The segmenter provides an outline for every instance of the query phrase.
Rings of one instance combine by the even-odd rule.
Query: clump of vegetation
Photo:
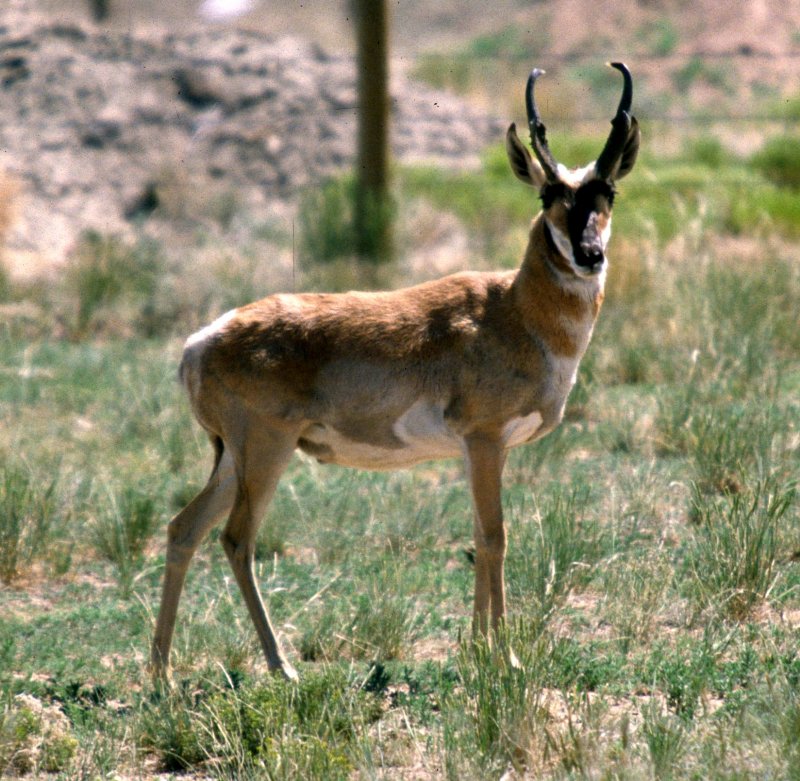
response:
[[[666,57],[674,52],[679,42],[679,33],[671,19],[667,17],[662,17],[645,26],[641,32],[641,36],[646,42],[646,44],[652,54],[657,57]]]
[[[422,623],[418,606],[412,595],[405,592],[402,579],[397,572],[389,573],[385,565],[379,569],[371,581],[343,595],[336,610],[325,609],[324,604],[309,612],[309,623],[298,644],[298,649],[303,659],[309,661],[334,661],[338,659],[364,660],[382,663],[406,658]]]
[[[702,57],[694,56],[672,74],[672,79],[675,87],[681,93],[685,93],[696,83],[701,82],[724,91],[728,91],[730,87],[727,71],[720,67],[711,66]]]
[[[686,145],[684,153],[687,161],[694,161],[713,170],[718,170],[734,162],[733,157],[718,138],[710,135],[701,135],[690,140]]]
[[[4,303],[10,300],[12,296],[12,285],[10,276],[0,257],[0,304]]]
[[[57,511],[57,482],[55,478],[45,479],[35,476],[28,465],[14,458],[8,458],[0,468],[0,581],[7,584],[17,577],[21,570],[42,554],[50,539]]]
[[[752,156],[751,161],[752,166],[757,170],[768,180],[780,186],[795,189],[800,189],[800,150],[798,146],[797,137],[793,135],[778,135],[768,139],[761,149]]]
[[[772,478],[760,481],[746,491],[730,492],[712,501],[695,490],[692,500],[692,516],[698,531],[690,549],[687,562],[701,602],[711,604],[725,616],[740,620],[746,617],[771,594],[776,581],[776,565],[778,556],[780,525],[794,502],[795,489],[793,484],[781,483]]]
[[[546,34],[544,24],[539,30],[538,35],[531,35],[531,31],[522,32],[518,25],[511,25],[494,32],[479,36],[469,42],[462,51],[442,53],[431,52],[424,54],[419,58],[415,68],[415,76],[420,79],[440,88],[446,88],[462,92],[467,92],[481,82],[486,75],[486,71],[498,68],[502,62],[507,69],[510,63],[524,68],[535,57]]]
[[[0,716],[0,773],[4,776],[62,772],[68,769],[78,749],[78,741],[73,734],[70,723],[62,711],[56,705],[49,705],[30,695],[18,694]]]
[[[164,261],[156,243],[144,240],[131,245],[118,237],[101,234],[95,231],[87,231],[82,236],[71,257],[64,276],[64,288],[74,309],[69,325],[71,333],[76,339],[84,338],[94,331],[123,330],[131,323],[146,335],[153,335],[167,327],[167,323],[159,323],[152,316],[152,306],[164,268]]]
[[[0,170],[0,304],[10,299],[12,293],[10,277],[6,269],[3,258],[7,237],[14,219],[18,194],[18,188],[16,183],[5,171]]]
[[[129,593],[133,579],[145,563],[145,548],[162,521],[158,511],[156,498],[151,490],[145,491],[135,485],[126,485],[118,491],[107,489],[96,504],[100,504],[100,511],[95,518],[92,529],[92,540],[99,554],[116,567],[122,592]]]
[[[385,247],[383,252],[362,254],[364,248],[376,248],[380,246],[385,224],[394,220],[395,206],[392,202],[366,197],[358,198],[357,190],[358,184],[352,176],[329,178],[321,187],[308,190],[301,201],[299,212],[301,255],[307,268],[316,264],[327,265],[342,259],[367,260],[371,263],[386,263],[391,260],[391,252]],[[359,223],[361,233],[357,233],[355,211],[358,202],[365,211]]]
[[[674,770],[683,758],[688,749],[688,731],[685,721],[674,715],[661,709],[657,702],[651,702],[644,712],[642,730],[655,777],[665,779],[673,777]]]
[[[230,678],[224,686],[207,686],[191,695],[172,693],[142,713],[140,741],[159,753],[163,770],[170,771],[209,767],[240,777],[258,773],[268,778],[348,779],[355,768],[352,750],[371,722],[378,718],[381,712],[379,700],[356,679],[340,668],[328,667],[319,672],[308,671],[296,687],[268,677],[263,683],[238,685]]]
[[[10,175],[3,171],[0,171],[0,252],[4,246],[8,233],[13,223],[16,209],[16,200],[19,193],[19,189],[17,183]]]
[[[589,496],[586,490],[573,489],[571,493],[555,491],[544,499],[524,528],[515,531],[510,544],[507,567],[510,586],[515,599],[520,599],[531,605],[526,612],[530,616],[546,620],[565,599],[572,589],[589,577],[592,565],[603,558],[605,548],[604,533],[592,519],[585,517]]]
[[[306,194],[301,204],[299,214],[299,223],[303,254],[308,263],[326,263],[344,256],[354,256],[356,247],[356,240],[353,227],[354,180],[347,178],[329,180],[319,188],[312,189]]]
[[[482,640],[462,645],[457,660],[456,667],[461,686],[453,690],[444,701],[446,773],[451,778],[493,777],[510,767],[521,773],[543,769],[542,754],[546,745],[545,674],[552,651],[549,638],[536,626],[519,623],[498,638],[499,648],[495,650]],[[520,652],[522,658],[510,657]]]

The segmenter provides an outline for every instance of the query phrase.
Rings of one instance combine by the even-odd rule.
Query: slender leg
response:
[[[211,528],[222,520],[232,507],[235,495],[236,483],[232,459],[225,452],[204,488],[168,525],[167,553],[161,600],[151,651],[151,669],[155,676],[165,675],[169,667],[169,655],[180,597],[190,561],[197,548]]]
[[[262,434],[256,443],[251,435],[246,442],[245,450],[237,467],[237,489],[232,511],[222,535],[222,542],[260,641],[270,670],[279,672],[289,680],[297,680],[297,673],[284,655],[262,600],[253,571],[255,540],[259,523],[274,492],[280,477],[290,460],[296,444],[296,438],[280,434],[270,436]]]
[[[473,630],[476,634],[487,635],[489,628],[489,615],[492,629],[497,630],[505,616],[504,561],[506,541],[501,502],[501,477],[505,459],[505,452],[501,442],[493,437],[474,435],[466,440],[467,468],[472,492],[474,508],[474,531],[476,551],[475,562],[476,581],[473,620]]]

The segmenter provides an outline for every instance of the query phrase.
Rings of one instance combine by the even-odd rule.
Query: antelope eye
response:
[[[545,209],[548,208],[558,201],[563,202],[566,206],[571,206],[574,201],[575,194],[573,190],[561,182],[545,184],[540,193],[540,198]]]

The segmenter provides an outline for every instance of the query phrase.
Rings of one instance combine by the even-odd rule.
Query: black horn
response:
[[[526,107],[532,146],[537,158],[549,181],[559,181],[558,165],[548,146],[545,127],[539,117],[535,102],[534,91],[536,79],[545,73],[542,69],[534,68],[529,76],[526,89]]]
[[[631,112],[633,92],[632,78],[630,72],[624,63],[619,62],[607,63],[622,73],[624,80],[623,91],[615,117],[611,121],[612,129],[606,144],[596,162],[595,168],[598,178],[609,180],[613,179],[627,142],[634,121]]]

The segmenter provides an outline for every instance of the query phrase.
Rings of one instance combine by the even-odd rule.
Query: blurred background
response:
[[[155,263],[173,280],[166,308],[146,295],[156,332],[190,314],[173,311],[176,296],[202,314],[278,288],[390,284],[392,275],[364,276],[352,262],[354,238],[348,237],[358,123],[356,3],[351,0],[194,0],[165,4],[149,0],[8,0],[0,11],[0,169],[4,170],[2,208],[4,296],[35,280],[97,262],[96,253],[143,254],[149,281],[118,280],[112,286],[151,286]],[[759,0],[718,1],[634,0],[605,5],[585,0],[499,1],[488,7],[456,0],[433,4],[407,0],[386,5],[393,216],[391,259],[408,280],[471,265],[514,264],[504,240],[486,233],[467,207],[431,201],[431,183],[422,169],[478,172],[501,142],[509,120],[524,121],[523,87],[531,66],[546,68],[539,99],[554,150],[569,165],[585,165],[605,138],[620,90],[618,75],[604,66],[608,59],[625,59],[635,76],[635,110],[644,128],[644,150],[654,158],[677,154],[694,143],[707,162],[720,167],[726,154],[749,160],[770,139],[793,131],[800,112],[800,10],[792,4]],[[217,268],[229,274],[235,254],[237,291],[223,301],[215,300]],[[205,290],[176,279],[185,264],[212,271]],[[783,146],[773,163],[791,180]],[[657,199],[668,203],[681,193],[667,185]],[[83,305],[73,301],[47,304],[46,310]],[[316,268],[331,257],[336,273]]]

